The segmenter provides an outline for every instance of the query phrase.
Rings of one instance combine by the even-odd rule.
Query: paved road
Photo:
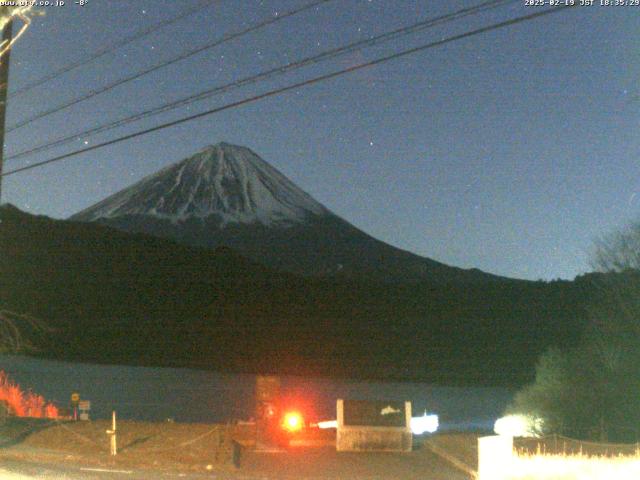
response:
[[[215,479],[222,480],[382,480],[469,480],[468,476],[455,468],[434,454],[427,451],[417,451],[406,454],[360,453],[338,453],[332,448],[297,448],[287,452],[266,452],[246,451],[243,456],[241,467],[233,472],[217,471],[198,473],[166,473],[114,468],[114,469],[95,470],[80,465],[41,463],[10,459],[0,459],[0,478],[10,480],[44,479],[49,480],[129,480],[181,478],[187,480]]]
[[[65,464],[42,463],[18,460],[0,459],[0,479],[5,480],[29,480],[33,479],[58,480],[124,480],[169,479],[201,480],[205,479],[234,480],[238,477],[214,473],[197,474],[191,473],[169,473],[131,470],[127,469],[88,467]]]
[[[339,479],[360,480],[469,480],[469,476],[456,469],[447,462],[429,451],[421,450],[405,454],[389,453],[337,453],[334,448],[306,448],[294,449],[285,454],[265,453],[254,451],[247,452],[244,456],[240,470],[246,474],[252,474],[259,478],[271,480],[301,480],[305,479],[322,480],[335,480]]]

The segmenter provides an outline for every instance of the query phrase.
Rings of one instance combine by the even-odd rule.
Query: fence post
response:
[[[117,451],[116,428],[116,413],[114,410],[112,413],[112,429],[105,432],[110,436],[110,453],[113,457],[117,455]]]

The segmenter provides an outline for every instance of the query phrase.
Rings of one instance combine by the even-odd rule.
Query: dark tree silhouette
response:
[[[35,351],[35,348],[32,342],[32,337],[45,334],[51,330],[40,320],[30,316],[17,314],[7,310],[0,309],[0,353],[15,353]]]
[[[518,392],[509,410],[513,412],[532,414],[544,418],[548,431],[603,441],[640,441],[640,396],[640,293],[640,222],[596,241],[592,262],[595,273],[586,276],[591,284],[592,295],[586,308],[587,326],[579,343],[572,349],[549,352],[542,357],[537,366],[535,383]]]

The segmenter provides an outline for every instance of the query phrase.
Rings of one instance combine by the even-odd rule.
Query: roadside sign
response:
[[[344,425],[355,426],[386,427],[407,427],[407,416],[405,412],[406,402],[396,401],[370,401],[344,400],[343,404],[344,418]]]
[[[336,451],[403,451],[408,452],[412,450],[413,440],[410,426],[411,422],[411,401],[370,401],[337,399],[337,418]]]
[[[91,402],[88,400],[82,400],[78,402],[78,408],[80,412],[80,420],[84,421],[88,421],[89,419],[89,411],[91,408]]]
[[[80,394],[74,391],[71,395],[71,402],[73,409],[73,418],[76,422],[78,418],[78,406],[80,399]]]

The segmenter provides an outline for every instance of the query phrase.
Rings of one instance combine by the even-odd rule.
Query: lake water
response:
[[[171,418],[179,422],[224,422],[230,419],[248,419],[253,413],[255,377],[250,375],[226,374],[200,370],[99,365],[43,360],[20,356],[0,356],[0,369],[4,371],[25,390],[31,390],[62,407],[69,407],[71,392],[79,392],[82,398],[91,401],[91,418],[108,418],[114,409],[120,418],[140,420],[159,421]],[[492,428],[494,422],[502,413],[515,393],[510,389],[493,387],[479,388],[438,386],[424,383],[391,383],[336,380],[320,378],[282,377],[282,394],[287,397],[301,399],[313,408],[318,420],[335,418],[335,403],[337,398],[372,400],[412,400],[414,417],[425,412],[439,414],[441,430],[460,429]]]

